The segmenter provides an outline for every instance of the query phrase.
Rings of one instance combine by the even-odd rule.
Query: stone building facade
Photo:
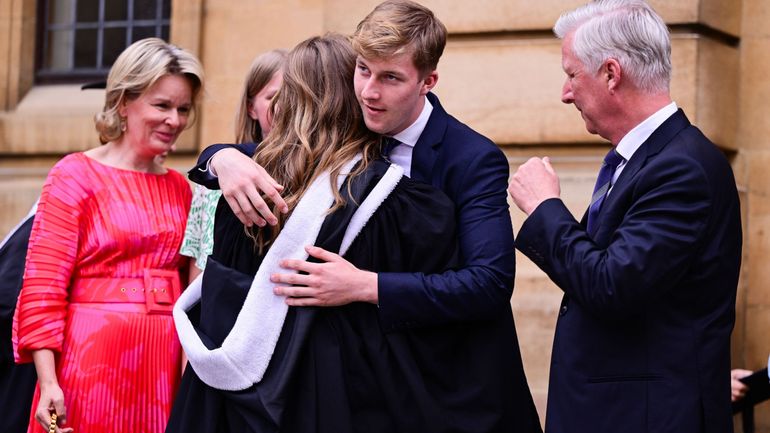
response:
[[[733,364],[754,370],[765,366],[770,348],[770,267],[765,262],[770,255],[770,127],[766,101],[770,100],[770,25],[770,0],[649,0],[671,27],[673,48],[672,96],[694,122],[727,154],[735,171],[742,202],[744,231],[744,256],[733,342]],[[560,43],[549,30],[561,12],[578,6],[583,0],[422,0],[443,20],[450,32],[449,44],[439,65],[439,81],[435,91],[448,111],[496,142],[509,158],[512,170],[531,156],[551,156],[562,180],[562,195],[574,214],[580,216],[587,205],[602,156],[608,144],[585,132],[583,122],[574,108],[559,102],[563,76],[560,61]],[[378,2],[374,0],[172,0],[170,41],[198,54],[205,68],[207,88],[197,124],[183,135],[170,165],[184,172],[200,149],[211,143],[233,140],[233,116],[244,73],[255,54],[277,47],[289,48],[307,37],[329,31],[351,34],[356,24]],[[79,85],[43,85],[34,83],[35,54],[40,0],[0,0],[0,125],[0,235],[4,235],[27,210],[37,196],[47,171],[63,154],[99,145],[91,120],[103,101],[103,90],[80,90]],[[527,259],[520,254],[512,302],[528,377],[542,417],[545,407],[550,351],[561,292]],[[758,431],[770,431],[770,409],[760,406],[757,412]],[[524,215],[514,208],[510,213],[516,231]]]

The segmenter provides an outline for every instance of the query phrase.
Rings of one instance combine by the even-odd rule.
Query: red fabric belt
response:
[[[75,280],[70,289],[69,303],[138,303],[146,305],[148,314],[171,314],[172,309],[181,292],[181,286],[178,272],[174,270],[144,270],[144,278],[82,278]]]

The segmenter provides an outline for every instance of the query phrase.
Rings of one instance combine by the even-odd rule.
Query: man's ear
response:
[[[612,93],[618,88],[621,82],[622,78],[622,69],[618,61],[613,58],[608,58],[602,66],[602,72],[605,78],[607,84],[608,90]]]
[[[434,70],[429,73],[422,79],[421,88],[420,94],[423,96],[430,92],[437,83],[438,79],[438,74],[436,70]]]

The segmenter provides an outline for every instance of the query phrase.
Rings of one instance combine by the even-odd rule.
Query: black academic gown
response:
[[[474,354],[459,352],[449,339],[432,337],[456,331],[445,327],[385,333],[380,325],[377,305],[354,303],[345,306],[329,308],[290,308],[276,348],[262,381],[243,391],[232,392],[214,389],[202,382],[188,364],[171,416],[166,433],[265,432],[423,432],[462,431],[453,426],[453,398],[470,378],[464,377],[460,365]],[[444,194],[432,187],[404,177],[380,206],[345,254],[345,258],[358,267],[377,272],[414,272],[437,273],[458,264],[454,205]],[[215,222],[215,247],[204,274],[200,307],[200,321],[196,329],[209,348],[219,347],[232,327],[262,258],[225,202],[220,200]],[[346,228],[355,210],[387,169],[387,162],[376,161],[354,181],[345,207],[326,216],[315,245],[331,251],[338,250]],[[340,191],[347,197],[347,189],[344,184]]]
[[[27,364],[15,365],[14,360],[12,342],[12,322],[18,296],[22,286],[27,248],[33,221],[33,217],[29,216],[8,239],[6,243],[0,249],[0,409],[0,432],[7,433],[17,433],[26,432],[29,423],[30,409],[37,379],[34,364]]]

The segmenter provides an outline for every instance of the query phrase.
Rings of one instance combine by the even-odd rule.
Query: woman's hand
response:
[[[69,433],[73,432],[73,428],[63,427],[66,423],[66,408],[64,400],[64,395],[62,390],[57,383],[50,383],[48,384],[40,384],[40,399],[35,412],[35,418],[42,427],[45,432],[49,432],[49,428],[51,424],[51,414],[56,413],[57,415],[56,426],[55,433]]]
[[[39,349],[32,353],[38,378],[38,382],[40,390],[40,397],[38,405],[35,411],[35,418],[43,428],[45,432],[48,432],[51,425],[51,414],[56,413],[57,415],[56,426],[53,433],[72,433],[75,429],[60,427],[66,425],[66,409],[64,397],[64,393],[58,383],[55,366],[55,356],[52,350],[48,349]]]

